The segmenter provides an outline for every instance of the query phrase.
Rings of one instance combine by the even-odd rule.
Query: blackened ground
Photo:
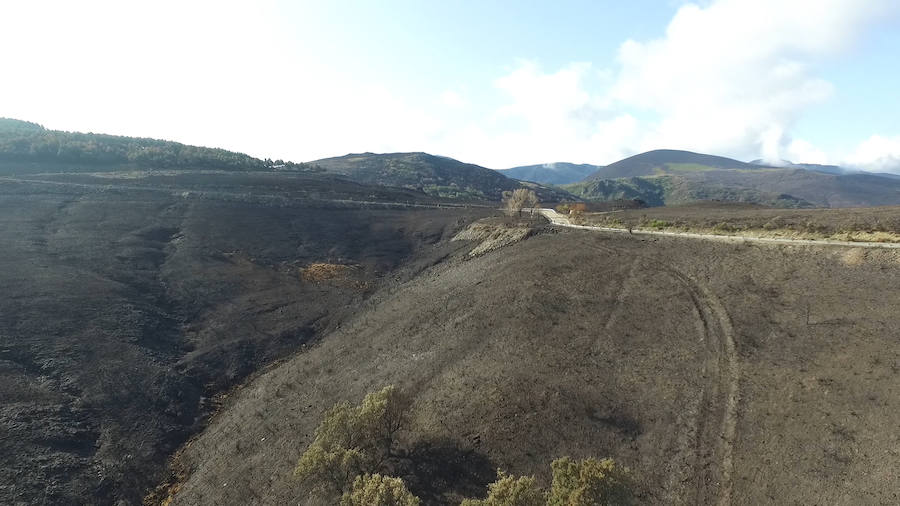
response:
[[[201,436],[185,447],[177,463],[184,476],[174,504],[320,504],[291,474],[327,408],[342,400],[357,402],[367,393],[388,384],[399,384],[414,396],[412,428],[405,436],[408,448],[439,441],[438,461],[470,463],[461,467],[421,464],[398,472],[428,504],[458,504],[460,497],[485,493],[494,467],[518,474],[535,474],[546,486],[551,458],[609,456],[633,470],[641,504],[897,504],[897,413],[900,409],[900,345],[896,315],[900,262],[897,252],[854,248],[731,244],[676,238],[645,239],[614,234],[551,230],[472,259],[464,249],[400,286],[374,294],[354,317],[306,351],[265,372],[233,395]]]
[[[445,255],[449,237],[485,211],[382,208],[325,203],[324,188],[339,196],[404,202],[407,192],[349,184],[343,195],[337,182],[320,180],[315,203],[297,190],[277,202],[251,198],[256,194],[286,193],[272,174],[249,179],[198,177],[190,182],[201,194],[183,194],[143,180],[144,190],[110,176],[103,180],[121,188],[75,183],[60,174],[54,179],[68,184],[0,182],[0,504],[139,504],[148,490],[166,478],[166,459],[192,434],[202,428],[217,405],[212,399],[270,362],[291,354],[336,325],[378,288],[409,276]],[[351,266],[332,279],[304,278],[301,271],[313,262]],[[296,177],[285,184],[297,186]]]

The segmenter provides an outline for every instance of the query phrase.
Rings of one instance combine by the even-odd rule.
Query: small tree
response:
[[[591,458],[576,462],[567,457],[563,457],[552,462],[552,483],[547,502],[547,506],[585,506],[618,505],[629,504],[631,496],[627,471],[617,467],[612,459],[598,460]]]
[[[419,506],[421,501],[407,489],[402,479],[374,474],[367,474],[361,476],[357,476],[353,483],[352,488],[342,496],[340,506]]]
[[[533,214],[533,209],[539,205],[539,199],[534,191],[526,188],[519,188],[512,191],[503,191],[503,198],[504,210],[509,216],[517,215],[521,216],[521,211],[525,208],[531,208]]]
[[[460,506],[545,506],[544,494],[537,485],[534,476],[517,478],[498,470],[498,480],[489,485],[488,497],[482,500],[472,499],[464,499]]]
[[[295,475],[319,490],[328,490],[341,494],[347,491],[357,475],[382,471],[388,459],[393,455],[398,432],[406,425],[410,401],[397,387],[389,386],[378,392],[368,394],[360,405],[355,407],[346,402],[335,405],[327,414],[315,432],[316,438],[301,457],[295,469]]]

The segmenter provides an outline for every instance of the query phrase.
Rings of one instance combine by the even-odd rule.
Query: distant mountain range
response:
[[[192,146],[164,140],[48,130],[36,123],[0,118],[0,175],[64,171],[105,171],[137,168],[190,170],[265,171],[293,170],[338,177],[360,184],[402,188],[441,198],[500,201],[504,191],[525,187],[535,190],[542,202],[638,199],[649,205],[669,205],[701,200],[749,202],[780,207],[847,207],[885,205],[900,205],[900,175],[864,173],[837,166],[781,162],[775,168],[760,160],[744,162],[724,157],[678,150],[655,150],[629,157],[606,166],[561,162],[517,167],[499,171],[445,157],[424,153],[352,154],[301,164],[260,159],[221,149]]]
[[[762,166],[759,161],[748,163],[722,157],[676,150],[656,150],[633,156],[603,167],[581,182],[562,186],[567,190],[587,200],[606,200],[622,198],[635,198],[643,200],[650,205],[668,205],[700,200],[714,200],[750,202],[781,207],[850,207],[900,204],[900,178],[894,176],[847,171],[839,167],[808,164],[791,164],[785,167]]]
[[[795,163],[785,160],[781,160],[777,163],[773,164],[760,159],[756,159],[748,163],[769,167],[792,168],[809,170],[841,175],[854,174],[864,174],[875,175],[895,179],[900,179],[900,174],[867,172],[835,165],[803,163]]]
[[[530,181],[547,184],[558,185],[573,183],[581,181],[591,174],[601,169],[602,166],[587,164],[576,164],[564,162],[555,162],[535,165],[521,166],[499,170],[500,173],[508,177],[525,181]]]
[[[310,163],[328,172],[340,175],[357,182],[417,189],[430,195],[448,198],[458,198],[499,200],[503,192],[523,187],[534,189],[543,202],[579,199],[566,191],[536,183],[518,181],[491,169],[445,157],[419,152],[378,154],[372,153],[350,154],[344,156],[317,160]]]

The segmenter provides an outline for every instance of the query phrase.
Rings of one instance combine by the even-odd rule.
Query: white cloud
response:
[[[614,66],[580,62],[544,70],[535,62],[523,61],[493,82],[460,82],[447,89],[412,89],[387,80],[405,72],[365,73],[342,61],[326,61],[319,49],[297,38],[296,19],[283,16],[278,3],[199,0],[188,3],[164,0],[149,4],[96,0],[84,3],[37,0],[0,4],[0,55],[10,78],[0,80],[0,115],[42,122],[46,127],[159,137],[244,151],[254,155],[307,160],[354,151],[430,151],[493,167],[560,161],[607,163],[640,151],[665,147],[697,150],[747,159],[760,157],[822,162],[828,158],[811,142],[791,139],[795,122],[810,108],[832,96],[834,87],[817,76],[817,64],[849,47],[870,21],[889,4],[887,0],[718,0],[701,7],[691,4],[681,7],[660,39],[623,42]],[[852,158],[862,165],[890,159],[891,149],[861,148]]]
[[[644,42],[626,41],[619,50],[620,73],[611,93],[612,98],[624,106],[647,109],[657,113],[661,120],[646,127],[641,149],[669,147],[727,154],[741,158],[785,159],[791,150],[790,130],[805,110],[833,95],[833,86],[815,75],[816,63],[847,48],[859,33],[887,4],[882,1],[861,2],[854,0],[720,0],[704,8],[691,4],[682,7],[670,23],[663,38]],[[809,153],[808,146],[797,145],[793,151],[802,148]]]
[[[455,109],[459,109],[467,106],[468,102],[460,93],[454,90],[445,90],[440,96],[441,103],[450,108]]]
[[[440,127],[439,119],[401,98],[386,85],[341,73],[341,66],[316,60],[316,51],[291,41],[292,31],[278,26],[277,6],[270,2],[241,2],[234,0],[182,2],[171,0],[143,3],[100,0],[84,3],[38,0],[0,5],[0,46],[5,67],[14,78],[0,79],[0,115],[40,122],[49,128],[164,138],[194,144],[222,147],[260,156],[305,160],[363,150],[382,151],[423,149]]]
[[[801,139],[794,139],[787,147],[785,152],[787,160],[797,163],[829,164],[829,158],[826,153],[809,142]]]
[[[900,174],[900,136],[892,137],[883,137],[879,135],[873,135],[860,144],[844,163],[852,167],[875,172],[891,172]]]
[[[464,153],[472,153],[473,159],[492,167],[501,168],[515,165],[557,161],[589,162],[600,159],[615,159],[624,155],[623,146],[633,143],[636,121],[632,116],[607,109],[597,102],[598,98],[587,91],[586,82],[596,75],[590,63],[573,63],[553,73],[544,73],[535,62],[523,61],[509,73],[494,81],[495,86],[503,95],[506,102],[479,122],[480,126],[467,129],[467,138],[448,138],[452,142],[460,142]]]
[[[646,41],[626,40],[619,49],[616,68],[596,71],[590,63],[573,63],[551,72],[543,72],[536,63],[526,61],[494,82],[509,101],[495,111],[486,127],[477,129],[482,137],[489,137],[493,150],[472,153],[473,158],[496,165],[561,160],[606,163],[634,153],[659,148],[687,149],[745,159],[789,160],[808,163],[829,163],[829,155],[805,139],[793,139],[792,129],[805,112],[833,96],[834,86],[817,75],[817,65],[850,49],[862,31],[888,7],[887,1],[825,0],[719,0],[704,7],[688,4],[678,10],[662,38]]]

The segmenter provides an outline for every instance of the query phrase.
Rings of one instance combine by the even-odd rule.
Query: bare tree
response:
[[[503,197],[504,211],[511,216],[516,215],[521,216],[522,209],[530,208],[533,216],[534,210],[539,204],[539,199],[534,191],[526,188],[520,188],[515,190],[503,192]]]

